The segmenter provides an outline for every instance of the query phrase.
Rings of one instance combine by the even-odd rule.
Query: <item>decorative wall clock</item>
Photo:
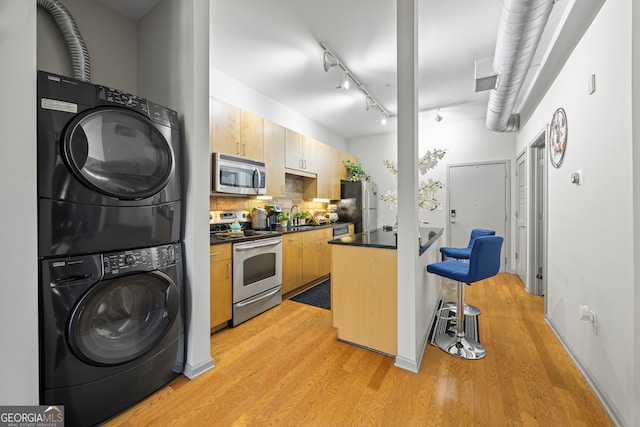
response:
[[[563,108],[559,108],[554,112],[550,126],[550,161],[554,167],[559,168],[562,164],[566,149],[568,129],[566,114]]]

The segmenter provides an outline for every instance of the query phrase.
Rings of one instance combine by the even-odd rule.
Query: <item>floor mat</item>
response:
[[[437,335],[446,333],[453,336],[457,323],[457,319],[444,319],[444,317],[456,317],[456,312],[449,310],[443,310],[438,317],[435,318],[433,323],[432,323],[429,335],[429,342],[433,345],[435,345],[435,338]],[[465,315],[465,337],[480,343],[479,327],[478,320],[479,316],[475,316]],[[440,300],[437,310],[439,310],[446,301]]]
[[[318,307],[329,310],[331,309],[330,279],[325,281],[293,297],[289,300]]]

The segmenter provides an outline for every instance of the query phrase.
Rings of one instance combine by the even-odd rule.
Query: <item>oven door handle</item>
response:
[[[272,291],[264,295],[260,295],[260,296],[243,301],[235,304],[235,307],[239,308],[255,303],[259,301],[270,297],[276,294],[281,291],[281,287],[280,285]]]
[[[240,251],[253,249],[256,248],[262,247],[273,246],[277,245],[281,243],[281,240],[276,240],[274,241],[263,242],[253,243],[241,244],[237,244],[234,246],[234,250]]]

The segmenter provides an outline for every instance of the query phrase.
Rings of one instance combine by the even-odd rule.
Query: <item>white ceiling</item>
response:
[[[353,88],[346,92],[336,89],[342,75],[336,66],[325,72],[323,68],[321,40],[331,49],[368,90],[393,116],[396,112],[396,0],[211,0],[211,66],[300,113],[347,139],[391,131],[396,127],[393,117],[385,127],[376,122],[380,115],[378,110],[365,111],[365,95]],[[419,0],[419,107],[423,114],[434,115],[439,107],[444,118],[441,123],[485,117],[489,92],[474,92],[474,60],[494,56],[502,0]],[[99,0],[136,20],[156,5],[159,0]],[[539,63],[563,11],[570,0],[557,0],[535,63]]]

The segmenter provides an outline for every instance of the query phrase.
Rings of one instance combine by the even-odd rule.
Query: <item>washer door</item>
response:
[[[164,188],[170,178],[174,165],[174,159],[172,149],[164,137],[150,120],[139,114],[127,109],[115,107],[102,107],[88,110],[80,114],[71,121],[64,134],[62,152],[66,163],[76,177],[88,187],[105,195],[125,200],[136,200],[153,196]]]
[[[75,355],[85,362],[98,366],[117,365],[129,362],[143,355],[156,346],[165,336],[179,315],[179,294],[176,286],[169,277],[159,272],[129,275],[100,282],[85,294],[78,302],[72,314],[68,329],[68,340]]]

